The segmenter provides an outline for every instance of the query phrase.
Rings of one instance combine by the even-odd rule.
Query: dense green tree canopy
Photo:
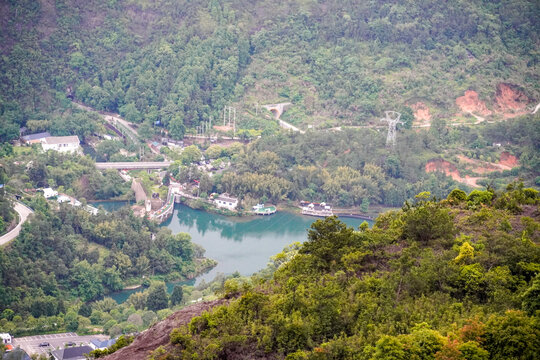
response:
[[[192,319],[189,325],[173,330],[170,339],[174,348],[168,352],[173,358],[188,359],[200,356],[207,358],[233,357],[238,358],[319,359],[534,359],[540,339],[537,312],[533,313],[537,283],[538,264],[540,260],[539,233],[538,228],[524,241],[522,231],[501,229],[500,220],[506,218],[515,225],[527,216],[513,214],[507,207],[514,200],[518,201],[524,212],[535,211],[540,200],[536,195],[533,205],[522,197],[527,191],[513,184],[506,193],[494,192],[482,209],[466,202],[434,201],[427,193],[419,194],[417,205],[381,215],[372,228],[351,229],[332,217],[316,221],[309,230],[308,241],[295,250],[289,249],[274,258],[276,270],[272,276],[256,275],[249,279],[229,279],[224,284],[222,293],[230,302]],[[472,249],[467,257],[461,253],[464,247]],[[539,219],[536,211],[533,221],[537,224]],[[535,269],[532,273],[524,272],[524,268]],[[427,238],[422,235],[423,231],[431,232]]]

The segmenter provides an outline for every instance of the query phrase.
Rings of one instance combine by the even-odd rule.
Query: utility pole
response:
[[[380,119],[380,121],[384,121],[388,123],[388,132],[386,142],[386,146],[389,147],[395,148],[396,140],[396,130],[397,124],[404,124],[404,122],[400,120],[401,113],[394,111],[385,111],[386,118]]]
[[[229,127],[233,126],[231,127],[235,128],[236,120],[236,107],[226,106],[224,107],[223,122],[223,126],[227,125]]]

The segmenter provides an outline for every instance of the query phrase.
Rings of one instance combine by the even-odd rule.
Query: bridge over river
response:
[[[96,168],[101,170],[110,169],[116,169],[123,170],[121,169],[130,170],[134,170],[141,169],[139,170],[156,169],[163,169],[168,167],[173,163],[170,161],[163,161],[161,162],[96,162]]]

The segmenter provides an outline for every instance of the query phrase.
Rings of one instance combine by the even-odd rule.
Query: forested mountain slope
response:
[[[472,103],[486,104],[471,110],[513,116],[540,98],[538,67],[539,4],[535,1],[466,1],[444,2],[434,0],[418,2],[385,1],[291,0],[286,1],[204,0],[177,1],[117,0],[106,1],[46,0],[36,1],[5,1],[0,6],[0,119],[2,140],[15,138],[18,126],[30,120],[50,120],[52,111],[59,111],[68,105],[66,94],[98,109],[116,111],[134,122],[158,123],[178,134],[212,118],[217,122],[224,106],[233,104],[240,109],[240,126],[265,130],[269,126],[265,117],[256,114],[256,105],[281,101],[292,102],[294,106],[283,116],[292,123],[317,125],[366,124],[377,119],[389,108],[409,114],[419,109],[436,118],[458,118],[472,108],[456,104],[456,99],[463,96],[466,90],[473,90]]]
[[[455,359],[535,359],[540,345],[539,308],[540,217],[538,192],[512,183],[505,192],[473,191],[468,195],[456,189],[443,201],[430,200],[429,193],[419,193],[414,204],[405,204],[402,210],[381,215],[371,230],[366,225],[355,231],[332,217],[312,224],[306,243],[291,248],[273,258],[274,275],[254,275],[251,279],[229,279],[221,292],[230,302],[192,319],[190,323],[172,331],[169,344],[154,350],[151,359],[383,359]],[[144,359],[148,354],[130,346],[111,357],[116,360],[127,354],[133,359]],[[156,339],[164,336],[158,330],[166,325],[154,327]],[[166,326],[175,320],[172,316]],[[145,345],[139,341],[139,349]]]
[[[213,265],[212,261],[202,258],[203,250],[191,242],[188,234],[182,233],[173,235],[169,229],[159,227],[157,223],[137,217],[128,208],[112,213],[101,212],[94,216],[79,208],[63,205],[56,211],[41,195],[24,201],[36,211],[23,226],[20,235],[6,247],[0,248],[0,329],[16,336],[36,333],[70,331],[88,332],[90,327],[103,326],[106,333],[113,326],[132,326],[127,332],[134,332],[143,326],[142,320],[137,326],[126,322],[128,316],[140,309],[139,320],[145,309],[157,311],[168,307],[168,298],[164,288],[159,295],[159,304],[155,306],[151,295],[136,294],[139,304],[129,303],[129,314],[124,316],[119,305],[109,297],[101,301],[104,296],[123,289],[126,284],[146,282],[150,285],[149,277],[170,276],[176,279],[190,277]],[[145,327],[157,319],[156,314],[152,313],[144,321]],[[114,317],[107,315],[112,310],[117,319],[106,325]],[[89,307],[91,302],[95,312]]]

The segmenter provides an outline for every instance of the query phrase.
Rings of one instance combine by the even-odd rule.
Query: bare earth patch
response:
[[[469,158],[463,155],[458,155],[459,162],[465,166],[476,174],[483,175],[494,172],[500,172],[511,169],[519,164],[517,157],[505,151],[506,152],[501,153],[500,161],[497,163],[493,163]],[[455,165],[443,159],[434,159],[426,162],[425,170],[427,173],[432,172],[441,172],[450,177],[454,180],[473,187],[479,187],[477,181],[484,178],[480,176],[471,176],[465,175],[463,178]]]
[[[465,184],[474,187],[479,187],[477,181],[482,177],[474,177],[468,176],[462,177],[457,169],[455,165],[445,160],[439,159],[435,159],[427,162],[425,169],[426,173],[433,172],[441,172],[450,177],[454,180]]]
[[[499,164],[507,167],[510,169],[519,165],[519,162],[517,157],[505,151],[501,153],[500,157]]]
[[[485,103],[479,99],[477,91],[472,90],[467,90],[463,96],[457,98],[455,102],[461,110],[462,112],[479,114],[485,116],[493,114],[487,107]]]
[[[526,114],[528,112],[526,108],[530,100],[524,93],[520,91],[516,85],[505,83],[498,83],[496,91],[495,102],[498,109],[506,118],[514,117]]]
[[[419,124],[429,124],[431,120],[431,116],[429,108],[425,104],[421,102],[418,102],[410,106],[412,110],[413,108],[414,114],[415,122]]]

